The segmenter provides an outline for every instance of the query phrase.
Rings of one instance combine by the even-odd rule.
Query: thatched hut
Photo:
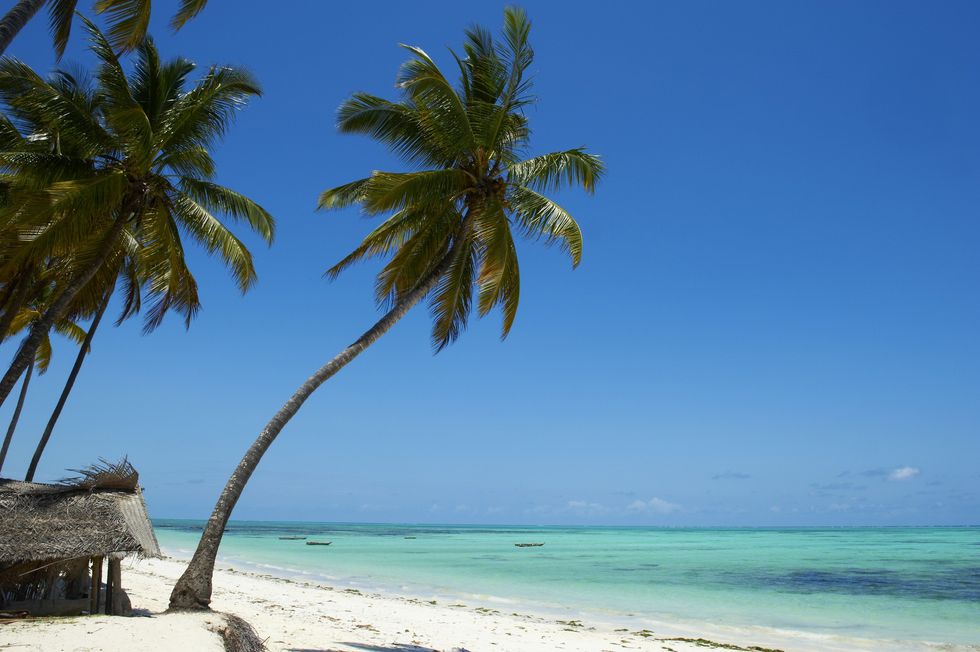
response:
[[[159,556],[160,551],[148,517],[135,469],[125,460],[118,464],[104,464],[81,471],[82,477],[55,484],[29,483],[0,479],[0,611],[40,614],[119,613],[125,610],[125,599],[120,587],[121,559],[128,555]],[[103,586],[103,561],[108,568]]]

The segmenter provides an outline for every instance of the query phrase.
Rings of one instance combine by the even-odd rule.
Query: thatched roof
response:
[[[27,563],[48,562],[108,555],[112,553],[134,553],[144,556],[160,556],[160,551],[146,511],[136,472],[127,461],[114,465],[106,464],[81,471],[83,477],[54,484],[30,483],[0,479],[0,570]]]

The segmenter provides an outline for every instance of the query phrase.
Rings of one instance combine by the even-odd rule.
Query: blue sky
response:
[[[971,2],[765,2],[588,3],[529,2],[538,104],[531,112],[535,153],[585,144],[605,158],[610,173],[594,198],[571,192],[559,197],[585,229],[585,260],[574,273],[559,251],[530,243],[521,247],[522,303],[512,336],[500,343],[497,316],[473,323],[459,343],[433,357],[424,308],[414,314],[316,394],[268,453],[234,514],[236,518],[365,521],[699,525],[826,524],[974,524],[980,522],[980,220],[980,7]],[[243,299],[221,266],[196,251],[192,262],[202,286],[204,311],[187,332],[175,318],[147,337],[135,322],[101,332],[42,464],[39,478],[53,479],[98,457],[130,456],[141,472],[152,514],[161,517],[205,517],[239,455],[297,384],[377,318],[371,288],[377,264],[362,265],[332,284],[320,276],[372,227],[354,211],[321,215],[313,210],[318,192],[378,169],[402,169],[401,164],[366,138],[337,135],[333,111],[354,90],[394,96],[394,76],[405,55],[398,42],[421,45],[443,63],[471,22],[498,28],[503,5],[450,2],[364,4],[235,2],[215,1],[177,36],[165,29],[174,2],[154,2],[154,31],[163,54],[250,67],[267,93],[245,110],[217,155],[221,181],[258,199],[278,218],[278,238],[270,250],[253,238],[261,283]],[[35,384],[6,471],[21,474],[75,352],[61,342],[51,372]],[[43,16],[24,31],[8,52],[45,71],[54,63]],[[65,60],[88,61],[77,29]]]

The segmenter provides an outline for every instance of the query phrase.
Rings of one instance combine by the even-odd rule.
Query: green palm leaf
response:
[[[124,51],[135,49],[146,34],[151,14],[151,0],[96,0],[94,7],[96,13],[105,14],[109,28],[108,33],[109,40],[116,49]]]
[[[577,267],[581,260],[583,239],[580,227],[571,215],[553,201],[534,191],[524,187],[519,187],[512,190],[511,205],[517,225],[531,238],[544,237],[547,243],[557,243],[571,258],[573,267]]]
[[[197,16],[203,10],[207,3],[207,0],[181,0],[181,4],[178,11],[171,21],[170,26],[176,31],[180,29],[190,20]]]
[[[512,164],[508,168],[508,181],[516,185],[529,186],[541,192],[558,191],[565,184],[579,186],[591,193],[604,173],[604,165],[599,157],[589,154],[582,148],[577,148],[566,151],[550,153]]]

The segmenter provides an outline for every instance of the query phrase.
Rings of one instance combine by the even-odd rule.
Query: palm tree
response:
[[[59,59],[64,53],[70,34],[72,20],[78,0],[19,0],[0,20],[0,55],[2,55],[20,31],[47,2],[50,15],[50,26],[57,55]],[[96,0],[94,7],[95,13],[107,15],[109,30],[108,37],[111,44],[120,51],[134,50],[146,35],[151,13],[151,0]],[[170,23],[175,32],[203,9],[208,0],[181,0],[181,5]]]
[[[434,320],[432,339],[437,351],[458,337],[466,325],[476,287],[478,312],[484,315],[499,305],[503,314],[503,336],[510,331],[518,305],[519,270],[511,229],[533,239],[541,238],[565,248],[576,266],[581,258],[582,237],[578,225],[568,213],[541,193],[571,183],[592,191],[604,169],[599,159],[579,148],[520,160],[531,134],[523,110],[531,101],[526,73],[533,56],[528,40],[530,24],[522,10],[509,8],[504,13],[503,43],[497,43],[481,27],[468,30],[463,57],[457,57],[461,77],[455,88],[423,50],[409,46],[413,57],[402,67],[398,81],[404,97],[396,103],[366,94],[355,94],[339,108],[339,131],[368,134],[384,143],[418,169],[408,172],[375,172],[372,176],[323,192],[319,207],[329,209],[358,205],[369,214],[393,213],[351,253],[328,272],[334,277],[354,261],[371,256],[391,257],[377,277],[377,298],[388,310],[378,322],[307,379],[266,425],[230,477],[215,506],[191,562],[171,592],[171,609],[205,609],[209,604],[214,563],[225,526],[247,482],[272,442],[315,390],[378,339],[423,298],[428,296]]]
[[[0,451],[0,470],[2,470],[9,447],[21,414],[30,382],[35,368],[43,375],[49,368],[52,352],[52,345],[50,339],[47,335],[42,340],[40,345],[36,350],[33,358],[29,363],[23,375],[22,387]],[[25,330],[43,314],[45,301],[49,298],[51,293],[47,290],[37,299],[37,303],[24,309],[12,320],[10,335],[14,335]],[[88,340],[92,329],[87,333],[73,321],[69,319],[61,319],[56,322],[54,329],[60,334],[80,344]]]
[[[82,341],[74,363],[59,398],[39,441],[34,453],[25,477],[25,482],[33,481],[41,457],[49,441],[58,420],[77,379],[82,365],[91,348],[91,344],[97,329],[108,306],[114,287],[111,287],[106,293]]]
[[[44,335],[81,292],[87,292],[98,301],[119,273],[131,298],[140,282],[155,299],[147,315],[147,329],[157,326],[170,309],[181,311],[188,323],[199,307],[196,284],[185,262],[182,232],[212,253],[218,254],[232,271],[243,293],[256,279],[251,252],[213,213],[217,211],[242,221],[270,243],[275,229],[271,216],[252,199],[214,182],[215,165],[208,151],[225,134],[237,110],[261,91],[252,76],[240,69],[213,66],[191,89],[185,89],[194,64],[179,58],[162,63],[152,41],[146,38],[138,48],[134,69],[128,78],[109,42],[91,22],[85,21],[100,65],[94,90],[87,92],[84,82],[61,70],[50,80],[43,80],[24,63],[8,58],[0,59],[0,96],[13,120],[0,121],[0,131],[9,131],[16,124],[26,131],[18,146],[0,152],[0,168],[6,175],[6,201],[0,208],[0,246],[11,242],[9,250],[0,251],[0,280],[42,260],[66,261],[73,271],[41,318],[35,322],[0,383],[0,404],[6,399]],[[13,138],[0,134],[0,143]]]

